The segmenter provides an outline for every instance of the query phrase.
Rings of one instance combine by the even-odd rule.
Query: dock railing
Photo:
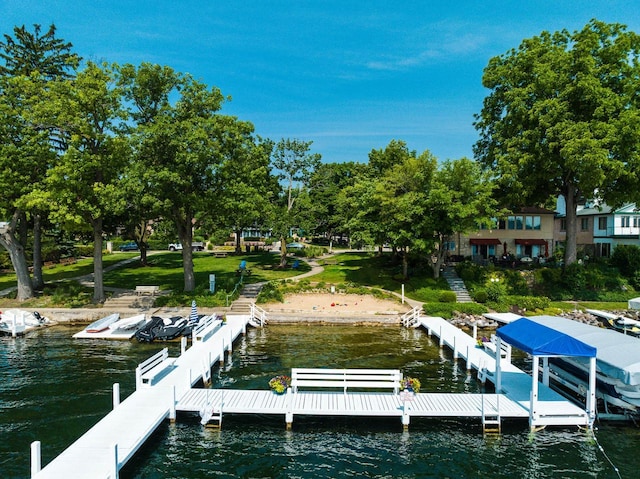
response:
[[[415,327],[419,325],[419,321],[422,308],[420,307],[415,307],[410,311],[401,316],[401,321],[403,326],[408,327]]]
[[[253,303],[251,303],[250,310],[251,318],[250,322],[263,327],[267,322],[267,315],[266,311]]]

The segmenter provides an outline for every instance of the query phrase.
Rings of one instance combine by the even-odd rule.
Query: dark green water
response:
[[[431,478],[619,478],[606,456],[619,468],[621,478],[640,478],[640,429],[632,426],[598,425],[597,442],[588,435],[573,428],[529,432],[526,422],[508,423],[500,438],[484,438],[477,422],[413,419],[408,433],[403,432],[398,419],[333,419],[295,418],[293,431],[285,431],[283,417],[237,417],[226,415],[222,431],[204,430],[195,417],[179,416],[177,423],[163,425],[119,476],[123,478],[311,478],[322,477]],[[19,339],[0,338],[0,478],[28,478],[30,474],[29,446],[32,441],[41,440],[44,466],[110,410],[112,384],[119,381],[123,399],[134,390],[134,366],[164,346],[121,342],[70,339],[77,329],[56,326]],[[230,361],[214,375],[217,387],[266,389],[269,377],[290,372],[291,367],[399,368],[421,380],[423,391],[479,391],[480,385],[464,369],[464,363],[454,364],[448,350],[442,352],[424,332],[397,328],[350,326],[274,326],[251,331],[237,343]],[[172,355],[178,355],[179,344],[172,344]]]

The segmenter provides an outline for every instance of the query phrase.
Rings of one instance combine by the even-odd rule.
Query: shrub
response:
[[[629,277],[634,276],[640,269],[640,248],[635,245],[618,245],[613,252],[611,259],[611,264],[617,267],[624,276]]]
[[[285,299],[281,290],[278,286],[277,282],[271,281],[263,286],[257,298],[256,299],[256,303],[281,302]]]
[[[488,295],[486,291],[487,290],[479,290],[474,293],[473,298],[476,302],[481,303],[486,303],[488,299]]]
[[[455,292],[451,291],[442,291],[439,296],[439,301],[445,303],[454,303],[458,300],[457,299]]]

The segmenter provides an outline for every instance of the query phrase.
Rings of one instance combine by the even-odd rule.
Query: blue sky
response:
[[[367,162],[370,149],[384,148],[392,138],[406,141],[410,149],[420,152],[428,149],[441,160],[471,157],[477,134],[473,126],[473,115],[479,112],[487,92],[481,85],[482,72],[489,59],[519,45],[522,39],[547,31],[580,29],[591,19],[628,24],[629,29],[640,33],[640,4],[635,1],[526,0],[502,1],[343,1],[102,0],[0,0],[0,33],[11,33],[14,25],[56,24],[59,37],[74,44],[75,51],[85,59],[138,64],[144,61],[166,65],[187,73],[233,97],[222,111],[253,123],[257,134],[277,140],[284,137],[313,141],[312,150],[329,162],[354,161]]]

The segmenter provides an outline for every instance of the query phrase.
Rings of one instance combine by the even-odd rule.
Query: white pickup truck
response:
[[[202,242],[193,242],[192,245],[192,251],[204,251],[205,247],[204,243]],[[179,251],[183,249],[182,244],[178,242],[176,243],[170,243],[167,248],[171,251]]]

